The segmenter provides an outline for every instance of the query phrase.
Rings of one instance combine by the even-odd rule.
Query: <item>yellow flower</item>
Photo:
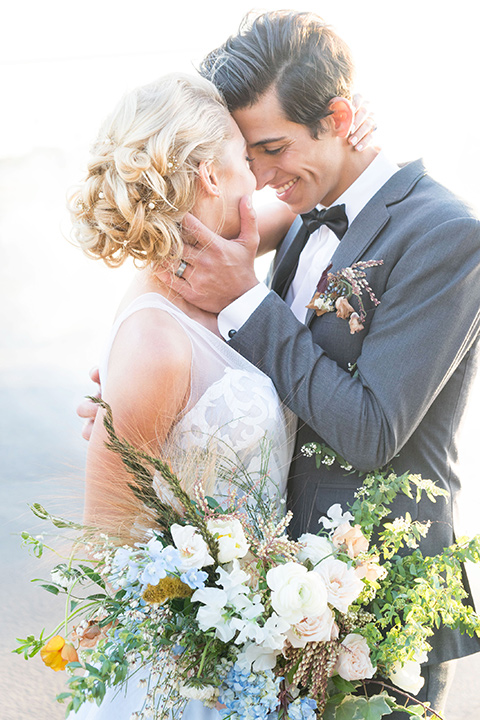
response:
[[[151,604],[163,604],[167,599],[184,598],[189,597],[193,594],[194,590],[177,578],[167,576],[159,581],[156,586],[148,585],[143,593],[143,597],[145,601]]]
[[[55,671],[64,670],[67,664],[70,662],[78,661],[78,654],[74,647],[69,643],[67,643],[63,637],[56,635],[50,639],[46,645],[41,649],[40,654],[44,663]]]

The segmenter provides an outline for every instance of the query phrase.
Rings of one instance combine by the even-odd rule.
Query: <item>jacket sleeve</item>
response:
[[[234,337],[231,345],[271,377],[282,400],[321,437],[359,470],[370,470],[385,465],[400,451],[477,338],[480,328],[480,223],[472,218],[444,222],[413,243],[392,268],[357,361],[357,372],[353,377],[316,345],[309,329],[297,320],[286,305],[275,293],[271,293]]]

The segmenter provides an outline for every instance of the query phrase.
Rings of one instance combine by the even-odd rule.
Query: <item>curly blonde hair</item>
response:
[[[92,149],[86,180],[73,193],[69,202],[75,240],[89,257],[103,259],[106,264],[113,267],[120,266],[129,256],[142,265],[158,263],[167,258],[179,258],[182,252],[181,221],[195,204],[199,163],[221,159],[226,139],[230,136],[229,115],[223,100],[212,84],[205,79],[176,73],[164,77],[127,94],[104,124]]]

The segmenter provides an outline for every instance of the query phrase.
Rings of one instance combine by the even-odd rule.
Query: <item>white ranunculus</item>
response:
[[[390,673],[390,679],[396,686],[413,695],[417,695],[424,684],[424,679],[421,675],[421,663],[428,659],[426,653],[417,653],[416,659],[407,661],[402,665],[399,661],[394,664]]]
[[[302,547],[297,554],[298,559],[302,562],[308,559],[315,565],[328,556],[335,552],[335,548],[333,545],[327,538],[309,533],[303,533],[298,540]]]
[[[267,583],[272,591],[272,606],[279,616],[287,620],[290,624],[294,624],[306,617],[313,617],[322,615],[327,607],[327,594],[324,582],[317,572],[307,570],[303,565],[291,562],[271,568],[266,575]]]
[[[327,558],[318,564],[315,568],[313,572],[319,574],[323,580],[327,590],[328,603],[334,607],[342,613],[346,613],[351,603],[355,601],[363,590],[364,585],[353,568],[349,568],[346,563],[334,558]]]
[[[376,670],[372,665],[370,659],[370,649],[364,637],[356,633],[352,633],[347,635],[341,644],[340,651],[335,668],[335,671],[344,679],[350,681],[372,678]]]
[[[305,618],[291,627],[286,636],[294,648],[304,648],[308,642],[327,642],[338,637],[338,629],[332,611],[328,607],[321,616],[315,617]]]
[[[182,563],[180,571],[186,571],[193,568],[198,569],[213,564],[214,560],[209,553],[207,545],[195,527],[189,525],[183,526],[174,523],[171,527],[171,532],[174,543],[180,554]]]
[[[217,538],[219,549],[219,562],[223,564],[230,562],[237,558],[242,558],[247,554],[249,547],[241,525],[238,519],[227,519],[213,518],[207,521],[208,530]]]

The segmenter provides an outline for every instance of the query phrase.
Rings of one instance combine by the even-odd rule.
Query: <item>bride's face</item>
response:
[[[231,119],[232,134],[226,145],[226,149],[221,161],[218,163],[219,187],[223,203],[223,221],[221,232],[223,237],[230,239],[238,237],[240,230],[239,202],[242,196],[252,194],[256,186],[256,180],[250,169],[247,157],[245,141],[235,121]]]

